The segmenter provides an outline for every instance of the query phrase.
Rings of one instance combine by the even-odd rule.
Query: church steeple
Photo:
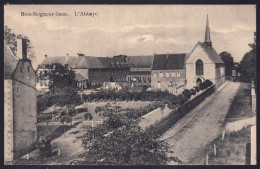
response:
[[[210,32],[209,25],[208,16],[207,14],[206,28],[205,35],[205,39],[204,43],[208,46],[212,46],[212,44],[210,36]]]

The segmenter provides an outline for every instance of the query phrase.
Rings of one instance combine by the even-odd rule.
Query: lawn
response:
[[[237,94],[235,97],[233,102],[230,107],[229,111],[226,116],[226,119],[229,120],[233,118],[238,118],[251,117],[256,115],[251,111],[251,98],[250,83],[241,83],[238,90]]]
[[[220,135],[214,140],[209,149],[209,165],[245,165],[246,163],[246,145],[247,143],[251,143],[250,136],[250,126],[248,126],[237,132],[232,132],[228,134],[226,134],[224,139],[222,142],[222,134]],[[214,156],[213,151],[213,144],[216,144],[216,157]]]

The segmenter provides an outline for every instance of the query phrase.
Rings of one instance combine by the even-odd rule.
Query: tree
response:
[[[250,78],[253,78],[255,82],[256,80],[256,31],[254,34],[254,42],[248,45],[251,47],[251,50],[244,55],[239,65],[238,66],[238,70],[242,75],[243,76]]]
[[[67,89],[72,89],[76,90],[77,88],[77,83],[75,79],[75,73],[73,70],[69,69],[68,70],[68,65],[66,65],[64,66],[58,63],[52,63],[54,64],[46,65],[51,71],[47,72],[47,74],[50,79],[50,80],[52,83],[50,86],[51,91],[54,93],[56,89],[67,91],[69,90]]]
[[[89,120],[87,119],[91,120],[93,119],[93,118],[91,113],[88,113],[84,114],[84,116],[85,120]]]
[[[39,151],[40,159],[41,157],[41,161],[42,165],[44,163],[44,159],[50,156],[52,153],[51,139],[49,138],[45,139],[47,138],[43,138],[41,139],[36,143],[36,147]]]
[[[165,164],[172,159],[167,156],[167,154],[169,147],[166,142],[157,140],[152,132],[144,132],[138,125],[137,121],[130,119],[125,116],[120,116],[123,125],[113,130],[105,130],[105,126],[107,125],[108,129],[111,129],[105,120],[103,127],[99,126],[98,130],[93,129],[87,132],[82,141],[84,148],[88,151],[79,156],[84,159],[81,161],[77,161],[76,164],[84,165],[91,164],[113,164],[120,165],[124,164],[133,165],[143,165],[147,164],[151,165],[158,164]],[[96,139],[93,140],[93,136],[88,134],[95,133]]]
[[[63,125],[63,126],[64,134],[63,132],[65,138],[65,122],[67,124],[71,122],[71,118],[67,115],[63,116],[62,116],[60,120],[60,121]]]
[[[28,56],[31,57],[35,57],[34,50],[33,52],[33,47],[29,38],[28,37],[21,34],[17,34],[13,33],[11,29],[7,26],[4,26],[4,39],[6,44],[9,45],[13,53],[14,52],[16,55],[17,47],[17,43],[16,39],[27,39],[27,44]]]
[[[219,54],[221,58],[224,62],[225,66],[225,75],[227,76],[231,76],[232,74],[232,70],[234,66],[234,63],[232,55],[226,51],[224,51]]]

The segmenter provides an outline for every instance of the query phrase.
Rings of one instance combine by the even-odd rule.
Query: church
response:
[[[186,67],[186,76],[187,82],[186,87],[187,89],[191,89],[192,87],[196,86],[207,79],[213,82],[216,86],[216,88],[223,84],[225,80],[225,68],[223,60],[221,59],[219,55],[213,47],[210,35],[210,31],[208,17],[207,15],[205,38],[204,43],[200,42],[197,43],[188,56],[185,63]]]
[[[191,89],[196,86],[197,86],[202,82],[206,80],[210,80],[215,84],[217,88],[224,83],[225,79],[225,70],[224,63],[216,51],[213,47],[212,42],[210,36],[210,30],[209,26],[208,15],[207,17],[205,34],[205,38],[204,42],[198,42],[189,54],[155,54],[152,66],[151,82],[151,86],[152,90],[156,90],[167,91],[176,95],[181,93],[185,89]]]

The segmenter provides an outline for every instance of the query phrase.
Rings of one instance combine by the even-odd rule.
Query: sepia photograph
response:
[[[257,79],[256,72],[256,4],[246,5],[128,5],[79,5],[57,4],[47,5],[4,4],[4,11],[4,121],[4,165],[150,165],[257,165],[256,102]]]

